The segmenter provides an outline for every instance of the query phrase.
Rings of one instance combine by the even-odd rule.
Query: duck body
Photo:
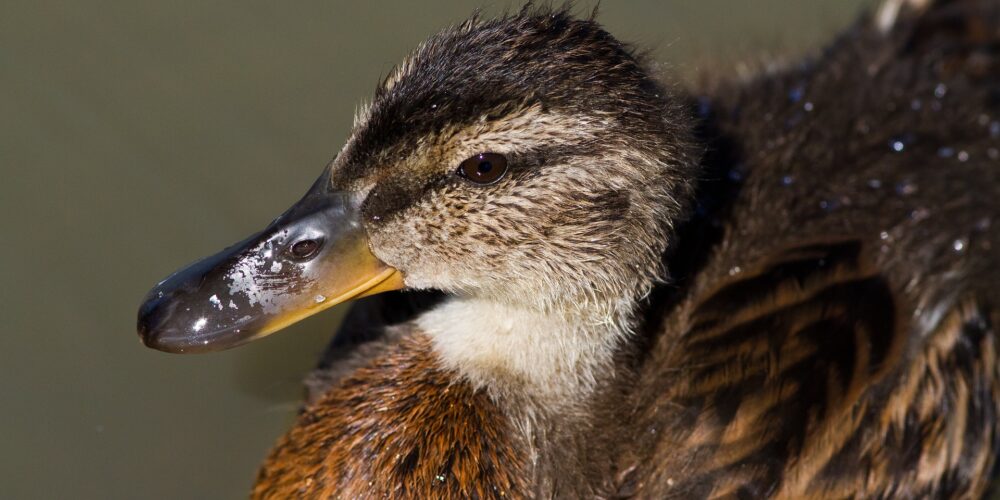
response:
[[[416,317],[440,305],[441,297],[375,297],[356,307],[313,380],[313,401],[261,470],[256,494],[281,496],[313,487],[331,496],[508,497],[632,496],[641,498],[754,497],[963,497],[984,494],[998,447],[999,381],[995,330],[1000,312],[993,298],[1000,279],[995,222],[1000,214],[1000,140],[990,127],[1000,116],[995,86],[996,58],[987,69],[974,43],[919,38],[939,20],[929,14],[901,20],[887,33],[861,22],[814,61],[692,97],[706,154],[695,214],[681,231],[681,249],[669,256],[675,280],[654,290],[642,305],[636,343],[616,352],[615,373],[584,404],[552,409],[544,400],[510,403],[511,395],[492,396],[442,368]],[[392,335],[379,334],[377,325],[394,324]]]
[[[993,1],[890,1],[872,18],[863,18],[814,59],[733,82],[716,82],[677,96],[651,79],[630,51],[590,20],[577,20],[564,11],[531,8],[497,20],[472,20],[433,37],[383,82],[345,147],[300,205],[327,207],[330,191],[347,194],[336,208],[360,221],[345,234],[368,242],[377,279],[342,296],[385,290],[399,274],[408,290],[364,298],[354,306],[309,381],[309,404],[264,462],[252,493],[255,498],[586,498],[967,498],[986,494],[1000,447],[1000,366],[997,362],[1000,188],[1000,6]],[[149,345],[171,351],[231,344],[275,330],[279,299],[264,295],[266,325],[254,331],[221,325],[209,334],[180,331],[177,303],[220,292],[202,287],[219,277],[233,296],[254,272],[274,268],[269,241],[197,265],[187,272],[160,285],[140,312],[140,333]],[[325,240],[314,237],[284,269],[302,268],[286,295],[311,286],[309,261]],[[273,247],[284,245],[282,224],[302,225],[277,219]]]
[[[656,325],[633,399],[637,413],[634,442],[646,444],[624,452],[618,471],[627,471],[624,492],[645,498],[737,496],[743,498],[965,498],[982,496],[991,480],[998,447],[999,388],[996,329],[1000,313],[995,297],[1000,278],[996,217],[1000,216],[1000,137],[994,124],[998,113],[998,4],[986,2],[940,2],[922,15],[901,19],[886,33],[861,21],[813,61],[721,90],[701,100],[709,152],[706,168],[718,182],[704,191],[703,207],[689,226],[692,248],[669,268],[688,270],[678,280],[679,290],[655,295],[647,311],[668,311]]]

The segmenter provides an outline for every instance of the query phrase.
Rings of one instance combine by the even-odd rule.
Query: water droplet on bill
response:
[[[200,331],[204,328],[207,323],[207,318],[203,317],[197,320],[193,323],[192,328],[195,332],[199,332]]]

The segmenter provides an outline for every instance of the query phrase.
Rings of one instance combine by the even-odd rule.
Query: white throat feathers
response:
[[[612,357],[630,333],[630,307],[612,308],[601,312],[589,311],[541,310],[522,304],[513,304],[475,297],[459,296],[420,316],[416,321],[417,326],[432,339],[435,352],[444,366],[456,372],[477,388],[484,388],[496,395],[524,394],[549,404],[574,404],[583,401],[594,391],[600,380],[613,375]]]

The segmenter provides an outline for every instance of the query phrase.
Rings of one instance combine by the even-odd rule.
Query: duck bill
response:
[[[179,353],[202,352],[227,349],[270,334],[313,314],[350,299],[403,288],[400,272],[383,263],[371,253],[360,217],[361,196],[329,190],[325,174],[304,198],[274,221],[263,231],[217,254],[201,260],[169,276],[149,292],[139,310],[138,332],[144,344],[158,350]]]

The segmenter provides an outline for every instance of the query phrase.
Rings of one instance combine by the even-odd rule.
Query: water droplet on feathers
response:
[[[805,93],[805,88],[801,85],[794,87],[788,92],[788,98],[791,103],[796,103],[800,101],[803,97]]]
[[[910,219],[916,222],[921,221],[929,217],[930,213],[926,208],[918,208],[911,211],[909,215]]]
[[[904,180],[897,183],[895,187],[895,191],[898,195],[907,196],[917,192],[918,188],[914,182],[910,180]]]

